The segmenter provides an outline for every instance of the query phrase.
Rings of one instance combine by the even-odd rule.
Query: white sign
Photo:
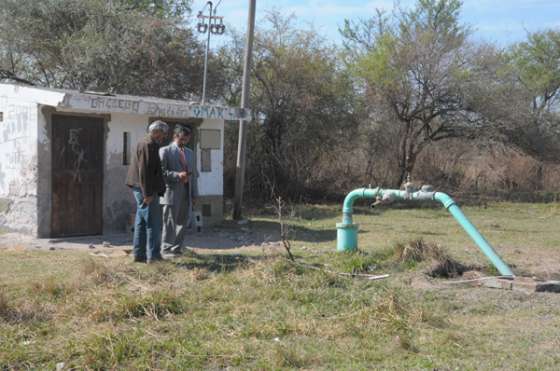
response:
[[[86,94],[71,94],[69,93],[65,95],[63,102],[59,106],[60,108],[101,113],[106,113],[117,112],[168,118],[192,118],[211,119],[234,120],[249,120],[251,116],[250,110],[237,108],[203,105],[188,103],[174,103],[142,98],[111,96],[98,96]]]

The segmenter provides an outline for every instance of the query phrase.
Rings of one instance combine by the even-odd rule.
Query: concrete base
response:
[[[508,290],[526,292],[524,293],[549,292],[560,293],[560,281],[540,281],[530,277],[516,277],[512,279],[503,278],[487,277],[483,276],[480,272],[471,271],[462,275],[465,280],[474,280],[468,283],[472,285],[472,286],[494,288]]]
[[[214,195],[210,196],[206,195],[207,196],[199,196],[196,201],[195,210],[201,213],[204,227],[208,227],[216,225],[222,222],[224,218],[224,213],[223,196],[219,195]]]

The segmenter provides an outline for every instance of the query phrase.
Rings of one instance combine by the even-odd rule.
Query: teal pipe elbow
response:
[[[342,223],[337,223],[337,251],[353,251],[357,249],[358,245],[358,225],[353,223],[352,213],[353,215],[353,205],[356,200],[365,198],[374,199],[377,195],[380,189],[378,188],[373,189],[367,188],[360,188],[352,191],[345,197],[343,205],[343,212]]]
[[[370,188],[360,188],[354,190],[347,194],[344,200],[343,205],[343,224],[352,224],[353,205],[356,200],[366,198],[373,199],[376,197],[380,190],[379,188],[372,189]]]
[[[354,202],[358,199],[368,198],[372,199],[376,197],[380,189],[378,188],[370,189],[372,188],[360,188],[354,190],[347,194],[344,200],[343,207],[343,213],[352,213],[353,207]]]
[[[434,195],[434,200],[439,201],[451,214],[484,254],[498,270],[502,276],[514,276],[514,275],[510,268],[500,257],[477,229],[463,213],[461,210],[451,197],[444,193],[436,192]]]

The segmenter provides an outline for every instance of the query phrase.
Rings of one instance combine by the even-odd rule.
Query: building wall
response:
[[[36,234],[37,230],[37,182],[38,178],[37,165],[37,150],[38,130],[37,125],[38,107],[36,103],[11,97],[8,91],[0,89],[0,218],[0,228]]]
[[[211,160],[212,172],[202,172],[202,149],[200,145],[197,145],[197,168],[199,171],[199,192],[200,196],[208,196],[223,195],[223,157],[224,135],[224,121],[207,119],[203,121],[202,125],[199,128],[199,130],[220,130],[220,149],[211,149]]]
[[[38,117],[37,121],[38,129],[38,139],[37,143],[38,159],[37,206],[38,225],[36,234],[40,237],[50,237],[51,221],[52,193],[51,170],[52,165],[51,148],[51,124],[50,117],[51,113],[55,111],[52,107],[38,105]]]
[[[0,127],[0,229],[16,230],[44,237],[50,237],[52,197],[51,178],[51,140],[52,126],[51,115],[57,112],[55,107],[64,99],[64,93],[59,91],[7,84],[0,84],[0,110],[1,114]],[[124,185],[128,166],[123,163],[123,132],[129,133],[129,151],[131,156],[138,141],[145,136],[150,116],[125,113],[102,114],[106,118],[103,199],[104,232],[121,231],[125,229],[135,208],[129,189]],[[203,225],[210,225],[223,219],[223,157],[224,121],[220,119],[206,119],[196,129],[220,130],[220,147],[210,151],[211,172],[202,172],[202,151],[199,145],[196,146],[197,167],[199,171],[198,185],[200,196],[196,209],[205,215]],[[76,114],[100,116],[100,113],[90,115],[84,111]],[[210,209],[212,215],[207,215]]]
[[[146,129],[149,118],[146,116],[140,116],[118,113],[112,113],[106,127],[105,166],[103,193],[103,207],[104,231],[119,230],[124,230],[128,223],[130,214],[134,211],[134,205],[130,190],[125,184],[128,167],[123,161],[123,133],[127,132],[130,136],[129,143],[130,141],[129,155],[132,155],[137,143],[146,135]]]
[[[210,226],[218,223],[223,220],[223,175],[224,131],[224,121],[207,119],[202,124],[199,129],[202,130],[220,130],[219,149],[210,149],[211,168],[211,172],[204,172],[202,164],[203,159],[202,150],[203,144],[199,142],[197,146],[197,168],[199,172],[199,198],[195,208],[202,216],[203,226]]]

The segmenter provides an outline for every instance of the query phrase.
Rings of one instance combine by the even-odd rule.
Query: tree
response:
[[[133,94],[148,94],[174,98],[183,98],[190,93],[199,92],[202,81],[202,68],[203,48],[195,39],[190,29],[185,26],[185,20],[190,14],[190,1],[102,0],[79,1],[75,0],[0,0],[0,68],[13,74],[42,86],[83,90],[95,90]]]
[[[474,81],[472,64],[470,58],[470,44],[466,41],[470,31],[458,21],[462,3],[458,0],[419,0],[415,8],[408,11],[400,11],[388,16],[380,12],[370,20],[357,23],[347,21],[342,33],[346,40],[345,45],[354,73],[362,83],[362,92],[370,108],[370,121],[381,130],[396,130],[398,134],[397,163],[398,173],[392,184],[399,186],[413,170],[419,154],[429,145],[440,140],[471,135],[484,122],[471,105],[466,87]]]
[[[292,24],[293,17],[285,17],[275,12],[270,12],[256,32],[251,87],[251,108],[259,117],[251,124],[248,141],[248,187],[253,196],[268,197],[271,192],[294,199],[306,197],[317,188],[321,189],[325,182],[334,182],[343,175],[334,171],[334,164],[348,147],[346,139],[351,135],[351,128],[356,126],[352,111],[353,98],[351,80],[337,62],[337,51],[335,47],[327,44],[315,31],[295,29]],[[225,64],[231,65],[230,71],[236,71],[241,49],[228,51]],[[239,91],[237,82],[231,88],[233,103]],[[233,46],[242,44],[233,41]],[[330,171],[324,168],[330,166]]]
[[[560,93],[560,32],[549,30],[528,34],[526,41],[517,43],[503,50],[488,45],[478,48],[476,55],[478,69],[476,74],[481,80],[471,95],[476,98],[476,106],[479,113],[493,123],[500,140],[540,160],[557,161],[560,155],[558,146],[560,122],[558,112],[558,104]]]
[[[511,49],[510,55],[511,61],[518,75],[519,81],[527,90],[531,95],[532,109],[535,114],[537,119],[543,119],[543,116],[552,112],[557,106],[560,96],[560,31],[547,30],[528,34],[528,40],[514,45]]]
[[[560,92],[560,31],[546,30],[528,34],[526,41],[515,44],[509,49],[507,55],[508,65],[515,77],[517,91],[521,93],[525,99],[521,104],[527,113],[524,118],[510,137],[513,143],[517,145],[526,152],[543,160],[550,160],[557,161],[560,157],[560,147],[558,146],[560,122],[559,110]]]

